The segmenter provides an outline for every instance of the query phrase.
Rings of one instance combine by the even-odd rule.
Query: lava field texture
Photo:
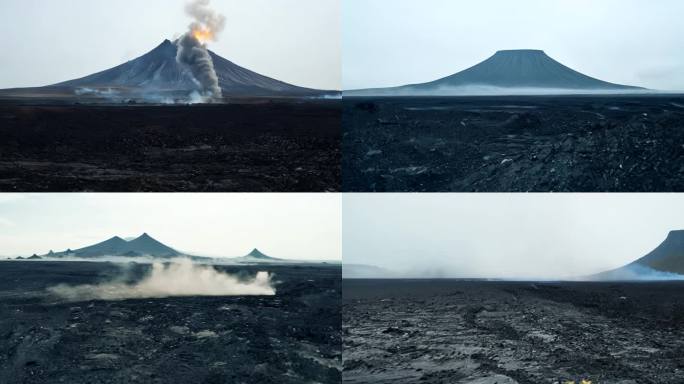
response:
[[[684,374],[684,282],[639,283],[540,283],[443,280],[343,280],[343,383],[407,383],[538,384],[585,380],[602,384],[635,384],[680,383]]]
[[[46,288],[58,284],[91,284],[117,276],[122,272],[115,264],[79,262],[3,262],[0,271],[0,383],[90,383],[306,383],[339,383],[341,379],[341,267],[276,266],[260,267],[216,267],[234,274],[255,274],[259,269],[275,273],[277,296],[227,297],[180,297],[111,301],[64,302],[46,293]],[[149,266],[136,265],[130,276],[143,275]]]
[[[351,192],[445,192],[449,191],[470,192],[679,192],[684,191],[684,97],[680,96],[611,96],[432,97],[394,98],[345,98],[343,110],[343,130],[342,189]]]
[[[323,192],[339,190],[341,153],[340,101],[327,100],[281,99],[277,100],[251,99],[216,105],[76,105],[72,103],[46,102],[42,104],[8,100],[0,101],[0,191],[61,192],[86,191],[121,192],[153,191],[192,192]]]

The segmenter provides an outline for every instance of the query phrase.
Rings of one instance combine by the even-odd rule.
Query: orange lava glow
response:
[[[201,29],[194,29],[192,32],[193,37],[197,39],[199,42],[203,44],[214,39],[214,32],[209,29],[203,28],[199,28]]]

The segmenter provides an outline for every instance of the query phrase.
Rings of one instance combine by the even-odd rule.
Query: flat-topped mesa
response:
[[[684,230],[674,230],[670,232],[669,233],[666,240],[683,242],[684,244]]]
[[[623,89],[628,87],[599,80],[585,75],[565,66],[548,56],[543,50],[531,49],[523,49],[521,50],[505,50],[499,51],[483,62],[456,74],[432,83],[442,86],[458,86],[477,85],[506,88],[534,88],[557,89],[584,89],[588,90],[611,89]]]
[[[495,53],[495,55],[529,55],[533,54],[540,55],[538,54],[545,55],[546,55],[545,51],[537,49],[511,49],[507,50],[500,50]]]
[[[346,96],[408,96],[415,95],[419,96],[504,94],[508,95],[527,94],[564,94],[632,92],[644,90],[641,88],[611,83],[585,75],[558,62],[539,49],[516,49],[512,50],[500,50],[480,63],[455,74],[430,82],[390,88],[345,91]]]

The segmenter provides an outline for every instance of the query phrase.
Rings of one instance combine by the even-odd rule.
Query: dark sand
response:
[[[120,270],[114,264],[96,263],[27,261],[23,262],[0,262],[0,383],[52,384],[133,383],[302,383],[306,382],[339,383],[341,379],[341,272],[339,267],[276,266],[262,267],[216,267],[229,272],[254,274],[261,269],[275,273],[277,296],[191,297],[105,301],[66,302],[46,294],[45,288],[61,283],[73,285],[91,283],[120,276]],[[147,267],[138,265],[127,272],[134,281]]]
[[[546,283],[443,280],[343,280],[343,381],[347,383],[418,383],[537,384],[586,379],[599,384],[681,383],[684,376],[684,283]]]
[[[230,104],[157,106],[149,105],[76,105],[72,102],[27,99],[22,100],[0,100],[0,191],[55,191],[59,192],[82,191],[163,191],[180,192],[193,191],[290,192],[294,191],[311,192],[338,191],[340,187],[340,102],[328,100],[276,99],[232,100]]]

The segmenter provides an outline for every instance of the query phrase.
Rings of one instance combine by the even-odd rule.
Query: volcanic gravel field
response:
[[[250,267],[216,267],[232,273],[252,275],[263,269],[275,274],[277,296],[187,297],[109,301],[66,302],[46,293],[45,288],[58,284],[90,284],[116,277],[122,272],[116,265],[107,263],[53,262],[0,262],[0,383],[66,383],[70,384],[119,383],[217,383],[339,383],[341,379],[341,267],[278,266]],[[144,274],[149,266],[138,265],[129,270],[133,279]]]
[[[322,192],[339,190],[341,153],[340,102],[329,100],[280,99],[232,100],[229,104],[211,105],[76,105],[72,103],[46,101],[42,104],[33,99],[29,101],[0,100],[0,191],[60,191],[108,191],[112,192],[145,191],[211,191],[288,192],[293,191]]]
[[[577,192],[610,191],[625,192],[684,191],[684,96],[522,96],[518,97],[481,97],[345,98],[343,112],[343,135],[342,182],[344,191],[386,191],[391,192],[414,191],[518,192],[531,191],[545,192],[554,191]]]
[[[684,282],[642,283],[543,283],[442,280],[343,280],[343,383],[409,383],[538,384],[585,380],[601,384],[684,383]]]

